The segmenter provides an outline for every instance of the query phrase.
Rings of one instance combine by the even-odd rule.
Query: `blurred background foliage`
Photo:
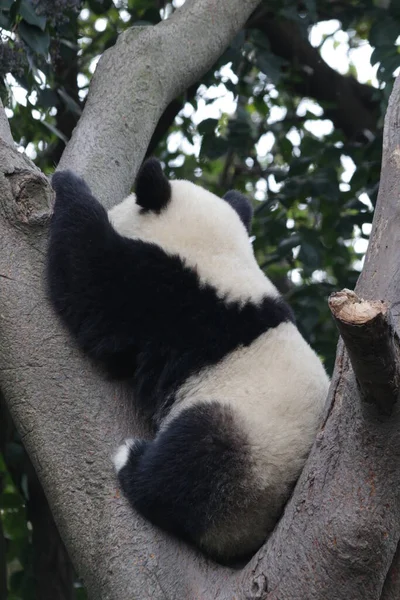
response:
[[[247,193],[255,205],[254,246],[258,261],[293,306],[301,331],[323,358],[329,373],[333,368],[337,335],[327,308],[327,297],[332,291],[343,287],[354,288],[367,244],[379,182],[383,119],[394,78],[399,68],[400,0],[302,0],[264,0],[215,66],[164,111],[147,151],[161,158],[170,177],[196,179],[219,195],[234,187]],[[84,107],[89,84],[100,54],[114,44],[119,33],[131,26],[151,26],[172,14],[184,1],[141,0],[0,0],[0,92],[16,143],[49,175],[54,169]],[[1,402],[0,431],[0,600],[78,600],[86,597],[57,532],[43,492],[11,420]]]

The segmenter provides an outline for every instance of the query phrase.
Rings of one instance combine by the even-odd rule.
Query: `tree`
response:
[[[397,598],[396,559],[389,572],[399,538],[397,446],[396,417],[380,414],[374,404],[367,410],[361,402],[347,356],[340,345],[327,417],[293,497],[275,533],[247,567],[236,573],[210,564],[183,546],[133,516],[118,494],[109,464],[110,453],[124,435],[139,427],[133,417],[114,410],[118,390],[100,380],[65,337],[44,300],[41,277],[51,194],[47,178],[15,149],[3,112],[0,123],[1,147],[0,273],[1,277],[0,386],[45,489],[61,533],[92,597],[103,598],[212,598],[360,598]],[[269,74],[278,68],[273,55],[287,62],[300,55],[302,65],[321,70],[316,81],[307,69],[305,79],[291,78],[292,94],[312,90],[315,98],[327,103],[326,112],[353,142],[347,145],[357,158],[362,146],[371,171],[371,149],[364,137],[366,131],[378,131],[376,115],[379,102],[368,87],[335,75],[320,61],[300,35],[296,19],[279,20],[250,0],[188,2],[169,19],[153,28],[126,30],[100,61],[76,131],[62,154],[56,141],[53,157],[61,157],[59,168],[71,167],[84,175],[106,206],[128,194],[136,171],[150,145],[155,147],[183,103],[175,99],[203,76],[247,19],[247,27],[269,34],[269,48],[263,48],[258,37],[258,51],[237,65],[251,79],[253,55]],[[397,300],[396,242],[397,238],[396,193],[397,172],[395,134],[389,122],[399,100],[396,88],[389,113],[384,170],[371,247],[357,292],[369,299]],[[328,210],[330,228],[339,217],[351,225],[368,219],[363,207],[338,203],[339,178],[327,168],[336,147],[324,141],[332,153],[316,162],[311,137],[305,135],[300,158],[287,146],[287,125],[276,129],[278,165],[289,161],[291,171],[283,191],[269,195],[273,202],[290,205],[290,185],[297,184],[297,194],[316,199],[325,194],[336,210]],[[245,169],[245,159],[252,152],[247,145],[242,157],[239,144],[251,133],[251,125],[240,102],[236,118],[226,124],[204,122],[202,153],[209,154],[217,125],[225,133],[213,141],[218,157],[223,156],[216,175],[203,164],[203,174],[217,186],[258,174],[269,176],[257,161]],[[301,250],[311,272],[321,265],[322,250],[309,222],[293,205],[291,214],[267,216],[276,229],[273,240],[283,234],[282,221],[293,215],[303,225]],[[352,103],[350,112],[343,101],[332,107],[320,81],[327,75]],[[341,244],[332,243],[347,268],[331,265],[331,275],[350,281],[354,254],[345,255]],[[280,264],[300,241],[289,236],[282,252],[275,256],[276,277],[281,276]],[[380,62],[393,58],[386,22]],[[59,104],[57,132],[67,122],[61,116],[66,106]],[[383,339],[395,344],[383,318]],[[267,262],[272,262],[265,245],[256,249]],[[315,189],[303,189],[311,169]],[[364,172],[363,187],[374,179]],[[395,365],[393,353],[387,352],[389,365]],[[262,104],[256,97],[252,103],[262,112]],[[386,248],[376,247],[384,235]],[[191,39],[190,54],[184,42]],[[314,166],[322,162],[323,174]],[[239,48],[237,38],[230,51]],[[239,91],[246,98],[245,84]],[[295,109],[286,118],[296,118]],[[44,155],[37,161],[46,166]],[[323,215],[323,205],[315,210]]]

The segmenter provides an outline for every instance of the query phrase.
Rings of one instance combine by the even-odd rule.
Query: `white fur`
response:
[[[250,346],[235,350],[221,362],[191,377],[180,390],[175,403],[163,427],[185,408],[199,401],[217,401],[231,406],[248,435],[254,459],[254,473],[261,487],[273,487],[279,494],[279,486],[299,472],[314,438],[328,390],[329,380],[319,359],[302,337],[295,326],[290,323],[283,323],[277,327],[268,331],[255,340]]]
[[[113,462],[115,470],[117,473],[127,464],[129,456],[131,449],[135,446],[136,440],[132,438],[125,440],[122,445],[119,446],[116,452],[113,457]]]
[[[190,378],[180,390],[175,404],[161,428],[163,428],[184,409],[200,401],[207,402],[215,401],[232,406],[240,430],[247,434],[252,461],[252,473],[248,475],[248,501],[245,506],[238,506],[236,514],[229,522],[217,522],[206,532],[200,541],[199,545],[216,554],[235,553],[239,547],[242,552],[251,552],[261,544],[276,522],[290,491],[290,486],[299,476],[316,435],[329,385],[329,381],[321,362],[292,323],[283,323],[259,337],[249,346],[234,351],[218,364],[207,368]]]
[[[256,302],[262,299],[265,295],[277,297],[278,293],[275,287],[266,277],[257,265],[247,232],[235,210],[224,200],[188,181],[178,180],[170,182],[172,191],[171,200],[167,208],[158,214],[153,212],[141,212],[133,194],[109,211],[109,219],[118,232],[128,237],[156,243],[169,253],[180,255],[188,266],[196,269],[202,282],[214,285],[221,297],[226,296],[228,300],[244,301],[251,299]]]
[[[273,486],[279,496],[282,487],[299,472],[314,438],[328,389],[329,380],[319,359],[292,323],[282,323],[259,337],[250,346],[238,348],[219,363],[191,377],[179,391],[176,402],[162,426],[164,427],[185,408],[199,401],[217,401],[232,405],[240,422],[245,428],[251,441],[254,460],[254,473],[261,486]],[[110,221],[122,235],[156,243],[172,254],[178,254],[189,266],[196,268],[201,280],[214,285],[220,294],[230,300],[257,301],[266,296],[278,297],[277,290],[257,265],[247,232],[236,213],[228,203],[189,181],[171,181],[172,196],[167,208],[159,213],[141,212],[133,194],[109,212]]]
[[[329,380],[319,359],[292,323],[283,323],[261,335],[248,346],[238,348],[217,364],[206,368],[189,378],[176,395],[176,401],[160,429],[164,429],[183,409],[199,402],[217,401],[231,406],[239,427],[248,436],[252,467],[248,482],[248,501],[245,506],[238,506],[236,517],[229,522],[215,523],[199,544],[217,553],[232,552],[251,550],[261,543],[277,519],[293,483],[300,473],[315,436],[328,390]],[[220,296],[230,300],[259,302],[265,297],[278,297],[277,290],[257,265],[246,230],[237,214],[228,203],[188,181],[172,181],[172,199],[167,208],[158,214],[140,211],[133,194],[109,212],[110,221],[119,232],[126,236],[156,243],[167,252],[179,255],[188,266],[196,269],[202,282],[213,285]],[[130,446],[121,447],[114,460],[117,470],[126,463]]]

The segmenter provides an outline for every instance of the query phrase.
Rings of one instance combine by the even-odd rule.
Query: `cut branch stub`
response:
[[[376,406],[381,413],[390,414],[398,398],[400,379],[400,351],[399,338],[395,329],[388,304],[382,301],[368,301],[360,299],[353,291],[345,289],[331,295],[329,299],[329,306],[348,352],[363,400]]]

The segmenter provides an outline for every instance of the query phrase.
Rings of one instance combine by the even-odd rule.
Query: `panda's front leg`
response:
[[[132,371],[135,331],[135,277],[127,278],[127,272],[132,272],[137,260],[135,242],[122,237],[111,226],[106,211],[91,193],[90,189],[82,179],[70,171],[57,172],[51,181],[57,195],[51,222],[47,264],[47,280],[50,300],[59,316],[72,334],[82,350],[111,372],[125,365]]]

